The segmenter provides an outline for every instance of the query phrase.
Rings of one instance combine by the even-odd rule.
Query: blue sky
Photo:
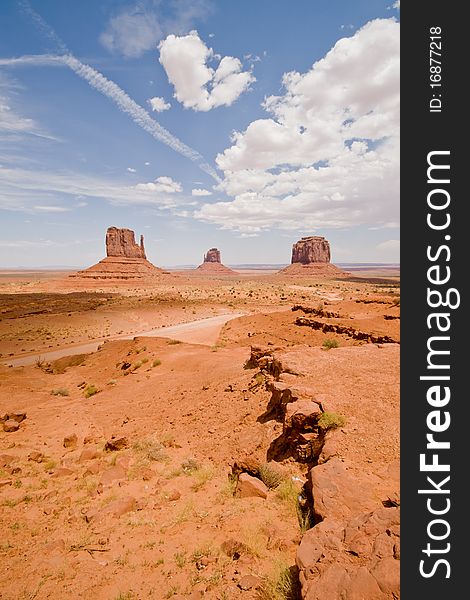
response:
[[[294,2],[268,0],[225,2],[218,0],[80,0],[2,0],[0,10],[0,267],[85,266],[104,257],[104,233],[108,226],[128,227],[144,234],[148,257],[157,265],[197,264],[208,247],[219,246],[224,263],[289,263],[291,246],[301,235],[324,235],[331,243],[334,262],[397,262],[399,257],[399,4],[390,0],[298,0]]]

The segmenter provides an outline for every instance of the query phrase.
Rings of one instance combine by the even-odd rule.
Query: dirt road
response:
[[[213,346],[217,340],[220,331],[223,325],[227,322],[243,315],[243,313],[228,313],[221,315],[166,327],[162,327],[143,332],[138,332],[122,336],[116,336],[109,338],[98,339],[88,343],[65,347],[57,350],[46,352],[30,354],[26,356],[21,356],[16,358],[2,359],[1,363],[13,366],[22,366],[34,364],[39,357],[47,362],[59,359],[60,357],[94,352],[105,342],[120,339],[131,339],[135,337],[164,337],[178,340],[184,342]]]

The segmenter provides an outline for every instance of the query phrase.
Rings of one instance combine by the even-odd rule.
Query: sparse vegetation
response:
[[[51,395],[58,396],[69,396],[70,394],[68,389],[64,388],[57,388],[59,389],[55,389],[51,390]]]
[[[157,358],[158,359],[154,359],[152,363],[152,367],[160,366],[162,364],[161,360]]]
[[[345,426],[346,420],[344,416],[333,412],[323,412],[320,417],[318,421],[318,426],[324,431],[341,427]]]
[[[88,385],[85,389],[84,394],[85,398],[88,398],[98,393],[99,392],[98,388],[94,385]]]
[[[211,465],[204,465],[192,473],[194,480],[191,487],[195,492],[205,486],[205,484],[213,478],[215,474],[215,468]]]
[[[175,553],[174,557],[176,565],[180,568],[182,568],[185,566],[186,562],[186,557],[184,552],[179,552]]]
[[[182,462],[181,467],[182,470],[184,474],[190,475],[192,474],[199,469],[200,469],[200,464],[193,458],[189,458]]]
[[[169,457],[164,451],[164,447],[158,440],[153,437],[149,437],[142,440],[136,441],[133,445],[133,449],[137,451],[142,453],[144,459],[151,461],[161,462],[164,463],[169,461]]]
[[[257,600],[298,600],[300,592],[300,586],[296,567],[289,567],[286,563],[278,562],[275,566],[273,574],[269,577],[266,577],[261,588],[258,593]]]
[[[51,470],[53,469],[57,466],[57,462],[53,459],[47,459],[44,463],[44,469],[46,472]]]
[[[324,348],[328,350],[332,349],[333,348],[338,348],[339,346],[339,342],[335,339],[329,339],[331,338],[324,340],[323,345]]]
[[[173,345],[180,344],[183,343],[179,340],[174,339],[170,339],[168,342],[168,345]]]
[[[270,490],[278,487],[282,482],[284,478],[282,473],[279,469],[274,467],[270,463],[265,463],[260,466],[259,473],[260,478]]]

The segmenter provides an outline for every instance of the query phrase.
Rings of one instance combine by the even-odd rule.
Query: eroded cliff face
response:
[[[311,236],[307,237],[304,237],[293,245],[291,264],[299,263],[303,264],[322,263],[329,263],[331,255],[329,242],[324,237],[318,236]]]
[[[221,256],[220,252],[221,251],[216,248],[210,248],[204,256],[204,263],[221,263]]]
[[[135,242],[135,236],[134,231],[125,228],[109,227],[106,234],[106,251],[107,257],[115,257],[138,258],[146,259],[144,244],[143,235],[140,236],[140,245]]]

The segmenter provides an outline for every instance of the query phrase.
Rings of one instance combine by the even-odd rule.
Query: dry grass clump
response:
[[[274,465],[268,462],[261,465],[259,469],[259,474],[260,478],[270,490],[278,487],[282,483],[285,478],[281,470]]]
[[[84,392],[85,399],[86,398],[88,398],[98,393],[100,391],[99,390],[95,385],[91,384],[87,386]]]
[[[275,567],[271,576],[265,578],[260,590],[258,591],[257,600],[298,600],[300,597],[300,585],[296,566],[289,567],[285,562],[278,562]]]
[[[58,396],[68,396],[70,395],[68,389],[64,388],[57,388],[59,389],[55,389],[51,390],[51,395]]]
[[[318,424],[319,428],[325,431],[338,428],[344,426],[346,422],[345,416],[332,412],[323,412],[318,420]]]

